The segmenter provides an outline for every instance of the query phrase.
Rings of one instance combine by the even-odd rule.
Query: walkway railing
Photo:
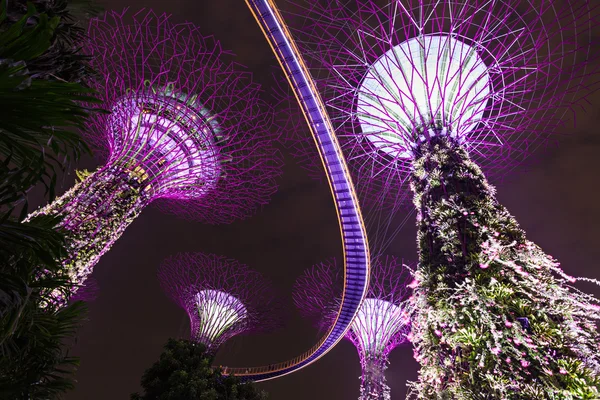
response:
[[[330,331],[313,347],[294,359],[266,366],[242,368],[224,367],[226,373],[240,376],[244,379],[258,381],[271,379],[291,373],[313,363],[334,347],[345,335],[366,293],[368,284],[370,265],[366,231],[351,178],[334,131],[325,108],[308,70],[305,65],[283,20],[272,0],[245,0],[251,10],[269,42],[287,76],[301,107],[319,151],[327,176],[336,207],[343,242],[345,283],[341,305],[336,321]]]

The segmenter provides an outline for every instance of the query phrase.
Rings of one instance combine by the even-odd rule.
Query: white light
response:
[[[363,133],[377,148],[397,158],[412,158],[411,150],[423,135],[415,132],[429,131],[432,126],[438,129],[443,128],[452,136],[463,142],[466,133],[473,129],[482,118],[490,93],[490,79],[487,67],[474,48],[448,35],[423,35],[406,41],[394,47],[381,56],[369,69],[358,90],[356,113]]]
[[[172,99],[150,95],[146,98],[125,97],[114,104],[111,118],[112,132],[115,136],[115,154],[133,164],[139,164],[149,175],[155,191],[158,196],[181,198],[198,198],[211,191],[221,175],[218,149],[214,144],[212,133],[206,123],[192,123],[188,117],[193,110],[173,103]],[[206,135],[196,135],[195,131],[206,131]]]
[[[216,290],[204,290],[196,294],[196,310],[198,318],[198,330],[194,333],[198,336],[206,338],[213,342],[216,339],[234,324],[242,320],[246,315],[246,309],[242,303],[236,298],[224,292]]]
[[[363,349],[368,353],[382,352],[388,345],[393,336],[402,330],[408,322],[401,307],[384,300],[373,298],[367,298],[363,302],[351,326],[352,330],[362,343]]]

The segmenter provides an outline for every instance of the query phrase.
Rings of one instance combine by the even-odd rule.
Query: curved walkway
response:
[[[370,267],[368,246],[366,233],[356,194],[342,153],[328,116],[310,75],[277,9],[272,0],[245,0],[263,31],[284,70],[305,115],[325,169],[336,207],[343,242],[345,282],[341,306],[335,323],[330,331],[314,346],[306,352],[291,360],[267,366],[242,368],[225,368],[225,373],[237,375],[245,380],[262,381],[279,377],[296,371],[316,361],[334,347],[345,335],[366,293]]]

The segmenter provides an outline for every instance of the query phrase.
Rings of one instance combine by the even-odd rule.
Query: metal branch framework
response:
[[[69,255],[63,262],[70,270],[74,281],[83,282],[101,257],[148,204],[156,202],[162,210],[175,213],[184,218],[211,223],[227,223],[250,215],[267,202],[276,189],[275,179],[280,175],[280,154],[271,144],[277,135],[269,131],[272,116],[269,107],[259,98],[260,88],[242,67],[229,60],[231,55],[212,37],[202,35],[193,24],[172,24],[167,14],[157,15],[151,11],[143,10],[134,14],[126,12],[107,12],[103,18],[91,20],[86,50],[94,56],[91,63],[97,74],[89,83],[97,92],[109,114],[95,114],[89,118],[85,134],[100,152],[106,162],[98,170],[83,177],[82,181],[51,204],[31,215],[49,214],[65,216],[59,226],[67,231]]]
[[[400,260],[394,257],[386,256],[373,260],[369,290],[346,336],[356,347],[360,356],[362,371],[361,400],[390,399],[390,391],[385,381],[384,371],[387,367],[389,352],[400,344],[407,341],[407,335],[410,329],[409,292],[406,285],[410,275]],[[335,317],[339,304],[343,281],[340,267],[333,258],[314,266],[306,271],[296,282],[293,296],[294,302],[303,315],[313,320],[316,326],[323,330],[328,329]]]
[[[258,206],[265,204],[276,187],[274,181],[280,173],[280,157],[271,144],[278,134],[270,132],[271,110],[260,98],[261,90],[244,67],[231,61],[232,54],[222,49],[220,43],[210,36],[203,36],[197,27],[189,23],[172,24],[167,14],[157,15],[150,11],[142,10],[132,16],[134,22],[127,24],[127,13],[108,13],[103,20],[92,20],[89,51],[96,55],[93,65],[101,77],[92,83],[113,111],[112,116],[98,116],[89,123],[89,135],[99,147],[109,150],[108,160],[134,159],[131,169],[142,168],[149,176],[148,186],[152,186],[152,199],[161,199],[162,208],[182,214],[186,217],[210,223],[229,222],[252,214]],[[171,200],[187,200],[183,204]],[[151,125],[144,130],[138,126]]]
[[[482,169],[491,177],[504,175],[563,130],[565,112],[585,99],[599,83],[589,59],[591,26],[600,8],[584,1],[535,0],[467,1],[391,0],[381,7],[377,1],[339,1],[309,4],[302,11],[305,24],[296,31],[322,91],[344,151],[357,176],[359,190],[382,207],[404,203],[409,181],[417,214],[419,258],[414,339],[422,369],[411,395],[420,399],[437,397],[465,399],[477,396],[544,398],[560,395],[594,398],[598,395],[597,330],[594,324],[596,299],[570,289],[560,268],[548,267],[550,258],[528,240],[512,216],[498,203]],[[486,255],[486,242],[494,240],[511,249],[500,268],[476,261]],[[502,331],[513,326],[510,317],[523,322],[524,337],[531,345],[528,351],[519,350],[521,339],[515,342]],[[530,275],[540,284],[535,296],[525,292]],[[514,353],[522,360],[514,367],[511,357],[496,357],[505,353]],[[507,277],[506,265],[517,265],[516,277]],[[510,296],[498,294],[495,285],[505,285]],[[579,338],[571,342],[571,330],[582,332]],[[570,306],[552,307],[557,298]],[[520,270],[522,265],[535,266],[529,272]],[[469,307],[463,300],[468,296],[474,302]],[[491,347],[492,337],[503,345]],[[534,306],[530,309],[520,306],[530,301]],[[560,365],[578,365],[568,371]]]
[[[212,254],[196,253],[181,253],[165,260],[159,268],[158,277],[162,288],[175,303],[186,311],[190,319],[191,331],[191,339],[205,345],[210,353],[215,353],[222,344],[233,336],[254,331],[263,331],[273,327],[277,321],[274,314],[273,297],[269,289],[270,283],[257,272],[250,270],[247,266],[229,258]]]
[[[358,194],[379,206],[395,209],[409,198],[407,187],[416,146],[440,134],[460,142],[490,179],[502,177],[536,150],[552,142],[552,135],[564,129],[564,113],[579,103],[597,87],[590,84],[590,30],[599,9],[586,1],[577,2],[553,0],[452,1],[418,0],[377,2],[338,0],[324,3],[292,1],[288,13],[300,21],[294,31],[327,105],[332,121],[357,182]],[[304,146],[301,140],[297,147],[300,157],[308,162],[309,168],[318,168],[318,158],[310,144]]]

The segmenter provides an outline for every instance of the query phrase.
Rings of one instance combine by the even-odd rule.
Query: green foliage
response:
[[[92,174],[93,173],[86,169],[82,169],[84,170],[75,170],[76,175],[78,182],[82,182],[87,178],[92,175]]]
[[[599,301],[569,285],[575,280],[563,272],[555,261],[527,239],[514,218],[495,200],[494,191],[479,169],[460,146],[446,138],[422,145],[420,158],[416,160],[412,183],[418,211],[418,237],[420,262],[416,277],[418,284],[414,292],[416,314],[413,323],[413,341],[416,347],[416,358],[421,365],[419,381],[411,384],[411,399],[490,399],[533,400],[542,399],[563,400],[600,398],[600,360],[599,335],[595,324],[600,318]],[[432,183],[429,176],[437,177]]]
[[[45,185],[50,199],[54,198],[54,193],[57,176],[57,169],[62,169],[63,165],[79,158],[82,151],[87,151],[87,147],[79,135],[71,128],[82,128],[84,119],[88,111],[77,103],[81,101],[93,101],[92,97],[77,92],[88,91],[76,84],[31,79],[27,74],[26,65],[22,62],[8,64],[0,65],[0,107],[3,111],[3,117],[0,123],[0,154],[4,155],[12,168],[18,170],[27,175],[37,176]]]
[[[61,24],[58,16],[50,18],[45,14],[38,14],[34,6],[28,3],[27,11],[21,18],[12,24],[8,22],[6,3],[2,2],[0,6],[0,95],[0,108],[3,112],[0,122],[0,153],[5,171],[9,169],[28,176],[35,181],[41,181],[45,186],[49,199],[53,200],[58,170],[63,169],[64,165],[78,159],[82,152],[87,152],[88,148],[74,129],[81,129],[90,109],[82,104],[92,104],[98,101],[92,96],[92,91],[78,84],[59,80],[45,79],[29,70],[31,63],[46,54],[55,40],[55,31]],[[24,200],[28,186],[24,186],[19,192]],[[36,15],[37,23],[32,26],[27,22]]]
[[[93,173],[83,172],[76,172],[78,177],[88,176],[51,203],[28,215],[28,219],[32,221],[42,217],[53,217],[68,216],[69,227],[65,227],[65,245],[68,254],[61,258],[62,265],[67,271],[73,282],[84,282],[91,272],[90,265],[94,265],[102,254],[110,249],[113,244],[147,204],[148,198],[140,187],[140,181],[126,173],[120,173],[112,168],[102,167]],[[63,227],[62,223],[57,227]]]
[[[0,230],[0,304],[0,398],[12,399],[53,398],[73,387],[74,381],[69,375],[77,364],[77,359],[69,356],[64,347],[82,321],[85,309],[81,302],[59,308],[49,301],[51,293],[57,290],[66,295],[71,289],[71,284],[61,265],[55,261],[64,255],[64,240],[61,234],[53,230],[57,220],[50,218],[41,218],[33,225],[4,220]]]
[[[44,216],[27,223],[21,223],[27,214],[27,193],[38,184],[44,185],[49,199],[54,197],[57,173],[88,149],[74,130],[83,126],[84,119],[90,110],[83,103],[91,104],[95,102],[90,90],[78,83],[86,67],[78,48],[82,36],[69,28],[68,13],[63,0],[26,2],[1,0],[0,5],[0,107],[2,114],[0,121],[0,399],[53,399],[74,386],[72,374],[78,362],[65,350],[82,321],[85,309],[81,302],[61,308],[52,301],[57,292],[65,299],[72,290],[72,283],[60,261],[66,255],[64,235],[54,228],[60,222],[57,218]],[[38,12],[33,3],[40,5],[45,12]]]
[[[21,50],[29,52],[36,47],[31,44],[37,44],[42,50],[39,54],[22,58],[6,56],[8,58],[27,61],[31,75],[36,78],[85,84],[85,79],[94,72],[88,66],[89,57],[81,53],[81,44],[85,38],[84,27],[90,17],[98,14],[100,10],[88,0],[11,0],[5,2],[5,17],[0,25],[0,32],[6,29],[21,30],[44,35],[46,40],[37,40],[31,37],[23,37],[20,42],[28,44]]]
[[[137,393],[131,395],[131,400],[263,400],[267,398],[264,392],[258,391],[252,383],[241,383],[239,379],[231,376],[223,375],[221,370],[210,367],[214,358],[207,353],[204,345],[186,340],[169,339],[159,360],[143,374],[141,383],[145,393],[141,395]]]
[[[39,56],[48,49],[54,31],[59,22],[58,17],[50,19],[43,13],[38,23],[33,28],[27,27],[27,20],[35,14],[35,7],[29,3],[27,12],[20,20],[8,27],[5,31],[0,34],[0,43],[2,46],[2,58],[27,61]],[[6,20],[6,10],[4,7],[0,19],[0,25]]]
[[[64,270],[57,261],[65,256],[64,237],[54,229],[58,222],[56,218],[39,218],[33,223],[22,223],[10,218],[12,201],[19,198],[19,193],[36,183],[38,177],[27,169],[9,169],[5,162],[0,169],[0,206],[9,209],[0,219],[0,398],[13,399],[52,398],[73,387],[73,381],[68,374],[77,365],[77,359],[68,356],[64,349],[66,342],[74,333],[84,316],[84,307],[81,303],[58,309],[48,302],[50,293],[57,290],[65,296],[71,289],[72,284]]]

